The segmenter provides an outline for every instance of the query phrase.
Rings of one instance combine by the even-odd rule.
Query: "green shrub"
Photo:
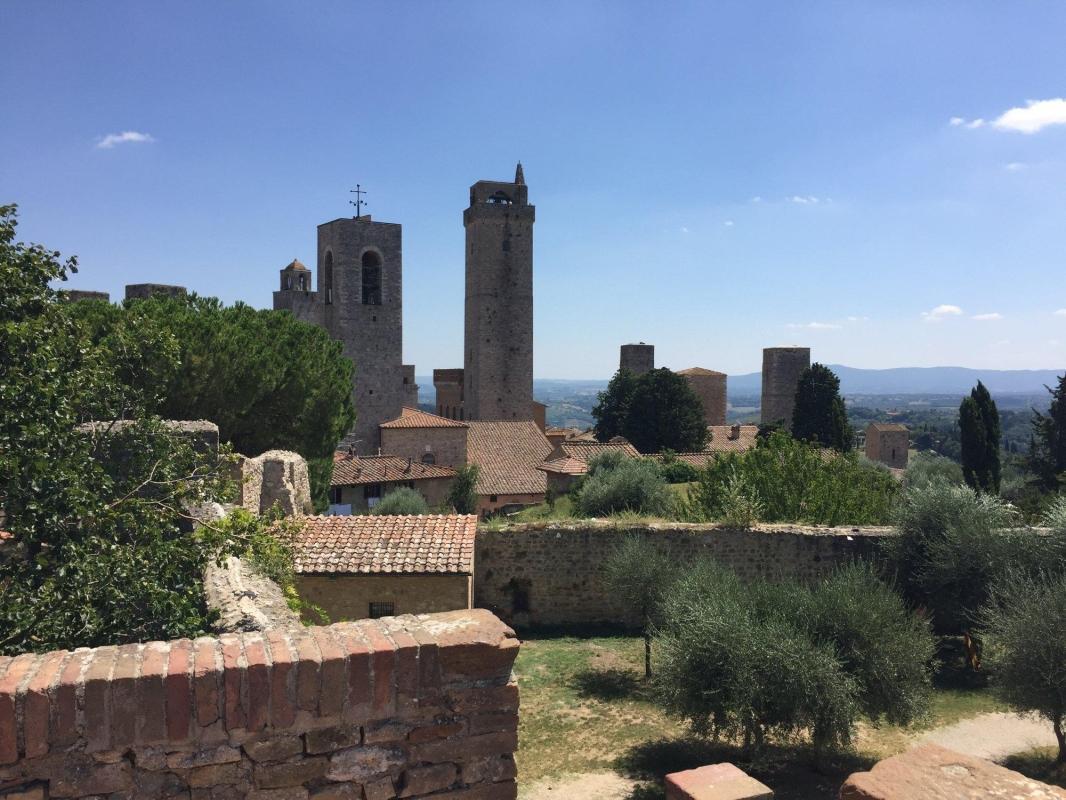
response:
[[[753,488],[746,485],[742,476],[735,469],[728,477],[722,500],[722,507],[721,520],[726,526],[743,529],[751,528],[758,523],[763,512],[763,506]]]
[[[817,448],[778,432],[772,434],[757,447],[743,453],[730,453],[718,458],[702,471],[690,497],[711,519],[722,519],[727,515],[730,498],[730,479],[736,474],[750,496],[762,505],[761,519],[766,522],[804,522],[829,525],[866,525],[886,523],[890,518],[893,503],[899,492],[898,482],[886,471],[861,465],[854,453],[842,454]]]
[[[660,464],[660,471],[666,481],[671,484],[689,483],[697,480],[699,472],[697,468],[687,462],[678,460],[675,453],[669,450],[663,452]]]
[[[961,485],[965,483],[961,465],[947,457],[931,452],[919,452],[910,458],[905,474],[905,486],[910,487],[926,486],[934,482],[942,482],[952,484]]]
[[[457,469],[455,477],[444,504],[450,506],[456,514],[472,514],[476,512],[478,497],[476,488],[479,474],[479,467],[475,464],[470,464]]]
[[[631,512],[652,516],[670,516],[674,507],[674,499],[668,485],[654,463],[641,459],[615,458],[615,454],[605,454],[589,461],[589,471],[576,494],[574,503],[579,515],[584,517],[605,516],[622,512]]]
[[[934,646],[925,625],[908,613],[900,600],[867,569],[852,567],[811,589],[793,583],[741,582],[734,573],[709,561],[692,568],[675,583],[662,606],[662,623],[655,642],[659,654],[658,693],[667,710],[689,721],[696,733],[743,737],[745,743],[761,744],[767,736],[792,737],[807,733],[819,751],[849,742],[860,712],[907,723],[923,711],[929,690],[928,660]]]
[[[375,515],[423,515],[429,512],[428,504],[422,494],[410,487],[398,487],[386,493],[382,499],[370,512]]]
[[[1036,712],[1051,722],[1058,742],[1058,763],[1066,762],[1066,613],[1066,577],[1035,577],[1013,573],[1001,581],[993,592],[991,600],[981,614],[981,634],[986,662],[991,668],[994,690],[1012,707],[1021,712]]]

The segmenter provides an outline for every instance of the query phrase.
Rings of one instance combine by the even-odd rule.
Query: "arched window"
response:
[[[288,274],[284,276],[284,282],[283,289],[288,290],[292,288],[292,276]]]
[[[362,257],[362,303],[369,305],[380,305],[382,301],[382,277],[381,258],[374,251],[367,251]]]
[[[299,288],[302,292],[307,290],[307,276],[301,274],[299,278]]]
[[[333,257],[331,251],[327,251],[325,259],[324,272],[324,280],[325,284],[324,293],[325,304],[332,304],[333,300]]]
[[[511,199],[502,191],[498,191],[485,200],[487,204],[498,205],[508,205],[512,204]]]
[[[428,465],[434,465],[436,461],[434,453],[427,452],[422,455],[421,459],[421,463]]]

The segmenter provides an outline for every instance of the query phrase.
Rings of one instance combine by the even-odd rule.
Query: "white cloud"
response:
[[[1003,315],[998,312],[991,312],[989,313],[985,313],[973,315],[971,319],[978,321],[997,321],[1003,319]]]
[[[859,316],[854,315],[846,317],[849,322],[860,322],[869,320],[869,316]]]
[[[787,325],[788,328],[795,329],[818,330],[836,330],[841,328],[842,326],[838,324],[813,321],[812,322],[800,324],[798,323],[791,323]]]
[[[991,124],[998,129],[1014,131],[1029,134],[1038,132],[1046,127],[1057,125],[1066,125],[1066,98],[1054,98],[1045,100],[1028,100],[1025,107],[1015,107],[1008,110],[995,119]]]
[[[942,304],[927,312],[922,312],[922,317],[928,321],[940,321],[953,316],[959,316],[963,314],[962,309],[956,305]]]
[[[788,202],[799,204],[818,204],[820,201],[818,197],[810,195],[804,196],[798,195],[794,195],[787,198]]]
[[[689,228],[683,226],[680,228],[680,232],[686,234],[690,232]]]
[[[761,196],[755,195],[757,196],[752,197],[750,201],[752,203],[761,203],[763,198]]]
[[[111,149],[119,144],[128,143],[148,143],[156,141],[150,134],[134,131],[126,131],[119,133],[112,133],[102,137],[95,146],[100,149]]]
[[[734,222],[733,220],[726,220],[723,224],[727,227],[733,227],[735,223]]]
[[[1054,315],[1066,317],[1066,308],[1055,310]]]
[[[957,117],[950,117],[949,124],[954,127],[964,127],[968,129],[974,129],[983,127],[986,123],[984,119],[978,118],[971,120],[955,116]]]

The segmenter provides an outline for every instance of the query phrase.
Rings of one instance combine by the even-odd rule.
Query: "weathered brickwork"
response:
[[[472,575],[400,575],[382,574],[298,575],[296,579],[297,590],[302,599],[323,609],[331,620],[361,619],[370,616],[370,604],[392,603],[394,614],[413,614],[466,609],[472,606]]]
[[[727,374],[702,368],[690,368],[677,373],[684,377],[694,392],[700,399],[703,409],[705,422],[709,426],[722,426],[726,424],[727,408]]]
[[[451,368],[447,369],[433,369],[433,378],[436,396],[436,414],[455,420],[465,420],[465,413],[463,407],[463,396],[464,370],[460,368]]]
[[[467,461],[467,427],[442,427],[440,428],[381,428],[381,442],[382,450],[385,454],[409,458],[416,462],[420,462],[426,453],[432,454],[436,465],[456,467],[464,466]]]
[[[790,429],[798,384],[803,372],[810,366],[810,349],[803,347],[764,348],[761,378],[761,422],[765,424],[782,424],[786,429]]]
[[[689,564],[706,555],[734,569],[744,578],[812,580],[825,575],[836,566],[852,558],[874,556],[878,542],[893,531],[888,528],[839,529],[765,526],[755,530],[734,530],[711,525],[674,524],[625,527],[587,521],[570,524],[520,525],[498,530],[479,529],[476,542],[475,575],[475,606],[486,608],[517,625],[552,625],[633,622],[602,583],[602,561],[627,533],[652,538],[677,564]]]
[[[536,208],[528,203],[528,190],[519,165],[514,183],[479,181],[470,188],[470,204],[463,216],[466,235],[465,343],[464,364],[464,412],[467,420],[528,420],[533,418],[533,228]]]
[[[641,342],[634,344],[625,344],[620,346],[620,356],[619,369],[627,370],[638,376],[655,369],[654,346]]]
[[[439,800],[499,800],[515,798],[518,692],[510,671],[519,646],[511,630],[486,611],[468,611],[276,631],[0,658],[0,798],[156,797],[384,800],[433,796]]]

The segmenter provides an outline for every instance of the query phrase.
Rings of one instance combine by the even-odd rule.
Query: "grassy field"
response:
[[[537,786],[549,779],[578,774],[612,772],[636,782],[629,796],[633,800],[662,797],[661,778],[667,773],[718,761],[732,761],[774,788],[782,800],[834,799],[847,773],[867,768],[877,760],[905,749],[922,730],[1001,708],[985,689],[959,687],[964,682],[951,675],[941,678],[927,719],[914,729],[861,725],[853,753],[843,754],[816,770],[806,749],[770,748],[758,762],[751,762],[732,745],[703,742],[688,736],[684,724],[668,717],[654,705],[642,677],[642,640],[632,636],[555,636],[539,634],[524,638],[516,666],[521,696],[519,769],[523,797],[564,796],[557,791],[538,795]]]

